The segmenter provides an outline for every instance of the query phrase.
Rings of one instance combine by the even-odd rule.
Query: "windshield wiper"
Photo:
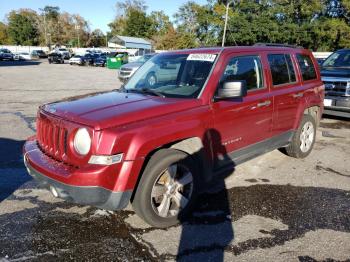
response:
[[[165,95],[160,92],[157,91],[153,89],[143,88],[137,89],[139,88],[133,88],[131,89],[126,89],[127,92],[133,92],[147,94],[155,95],[161,97],[165,98]]]

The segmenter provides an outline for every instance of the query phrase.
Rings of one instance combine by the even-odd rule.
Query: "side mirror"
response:
[[[236,80],[238,81],[225,81],[222,86],[222,87],[218,89],[218,94],[216,98],[220,99],[235,98],[241,98],[247,95],[247,91],[246,82],[245,80],[240,81]]]

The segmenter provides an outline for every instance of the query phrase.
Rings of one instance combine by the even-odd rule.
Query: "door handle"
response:
[[[257,106],[257,107],[261,107],[268,106],[272,103],[271,102],[270,100],[266,100],[266,101],[258,103]]]
[[[303,97],[304,94],[303,93],[299,93],[297,94],[293,94],[293,98],[298,98]]]

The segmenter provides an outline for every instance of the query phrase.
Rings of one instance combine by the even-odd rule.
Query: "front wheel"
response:
[[[148,163],[142,176],[134,197],[132,201],[132,205],[135,212],[139,216],[152,226],[161,228],[171,226],[176,224],[182,219],[186,217],[192,209],[194,204],[197,193],[197,178],[195,165],[189,155],[181,151],[170,149],[162,149],[154,154]]]
[[[292,157],[299,158],[304,158],[310,154],[313,148],[315,142],[316,134],[316,124],[315,120],[312,116],[308,115],[304,115],[300,125],[298,129],[295,133],[291,142],[289,146],[285,148],[285,150],[286,154]]]

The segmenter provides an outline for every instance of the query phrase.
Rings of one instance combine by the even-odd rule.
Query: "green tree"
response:
[[[92,31],[89,37],[89,39],[87,43],[87,46],[99,47],[106,46],[106,37],[103,32],[99,29],[94,29],[96,30]]]
[[[130,9],[128,12],[127,17],[125,23],[125,27],[123,31],[123,34],[128,36],[149,38],[147,37],[151,36],[148,34],[152,24],[151,18],[147,17],[146,13],[137,9]]]
[[[8,34],[11,42],[15,44],[22,45],[37,45],[39,42],[39,32],[36,25],[38,19],[37,14],[35,11],[28,9],[21,9],[19,10],[10,12],[8,16]]]
[[[126,27],[127,27],[126,22],[131,10],[136,10],[143,13],[147,10],[147,6],[143,0],[123,0],[125,1],[117,2],[116,5],[116,11],[117,9],[115,20],[108,24],[111,30],[111,35],[122,35],[127,30]]]
[[[1,22],[0,23],[0,45],[9,44],[10,42],[9,37],[8,39],[7,25]]]
[[[149,17],[150,21],[150,26],[148,34],[151,36],[156,35],[164,35],[172,26],[172,22],[171,24],[169,17],[163,12],[165,11],[152,11]]]

